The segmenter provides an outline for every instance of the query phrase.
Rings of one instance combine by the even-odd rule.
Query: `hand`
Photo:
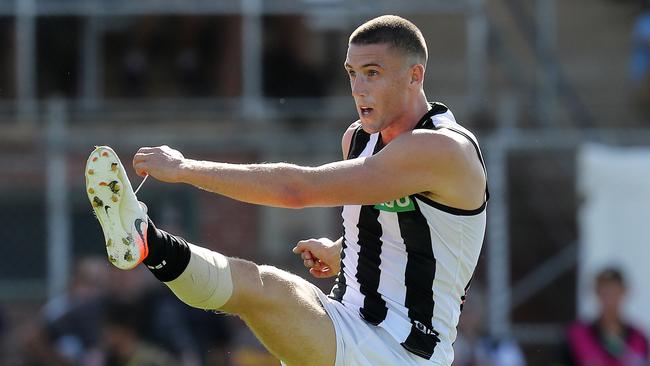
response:
[[[326,238],[310,239],[300,241],[293,249],[294,254],[300,254],[305,267],[309,268],[309,272],[316,278],[326,278],[336,276],[340,270],[340,263],[341,241],[334,242]]]
[[[141,176],[150,175],[160,181],[171,183],[181,182],[180,177],[180,169],[185,159],[180,151],[173,149],[166,145],[156,147],[146,147],[140,148],[134,157],[133,162],[133,166],[137,174]]]

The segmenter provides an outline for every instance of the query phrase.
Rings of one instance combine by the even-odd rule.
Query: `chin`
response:
[[[379,130],[370,126],[362,124],[362,127],[363,131],[369,134],[373,134],[379,132]]]
[[[376,133],[381,131],[381,129],[378,123],[374,123],[370,121],[359,120],[361,121],[362,129],[367,133],[371,134]]]

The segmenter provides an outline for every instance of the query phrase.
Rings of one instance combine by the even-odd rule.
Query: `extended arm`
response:
[[[415,131],[396,138],[375,156],[334,162],[315,167],[300,166],[286,163],[260,164],[233,164],[185,159],[181,153],[166,146],[140,149],[134,159],[134,166],[139,175],[149,174],[162,181],[186,183],[245,202],[279,207],[298,208],[312,206],[337,206],[347,204],[374,204],[416,193],[428,191],[434,193],[457,174],[458,168],[464,158],[460,143],[446,135],[430,131]]]

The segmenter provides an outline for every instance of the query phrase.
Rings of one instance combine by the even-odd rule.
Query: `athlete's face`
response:
[[[345,66],[348,73],[352,92],[363,129],[370,134],[381,131],[399,118],[409,106],[411,75],[412,70],[409,66],[407,57],[391,48],[388,44],[373,44],[365,45],[349,44]]]

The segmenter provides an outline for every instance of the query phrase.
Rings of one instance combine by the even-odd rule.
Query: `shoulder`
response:
[[[359,120],[358,120],[354,122],[346,129],[346,130],[343,135],[342,140],[342,150],[344,159],[346,159],[348,155],[351,144],[355,133],[361,125]]]
[[[646,347],[648,343],[648,339],[645,333],[640,329],[635,326],[627,324],[626,325],[631,336],[633,336],[643,341],[646,345]]]
[[[437,130],[421,129],[417,129],[398,136],[391,144],[396,148],[405,149],[409,151],[427,154],[435,154],[439,156],[452,157],[456,156],[460,157],[463,156],[464,152],[471,143],[467,139],[456,133],[443,129]]]

